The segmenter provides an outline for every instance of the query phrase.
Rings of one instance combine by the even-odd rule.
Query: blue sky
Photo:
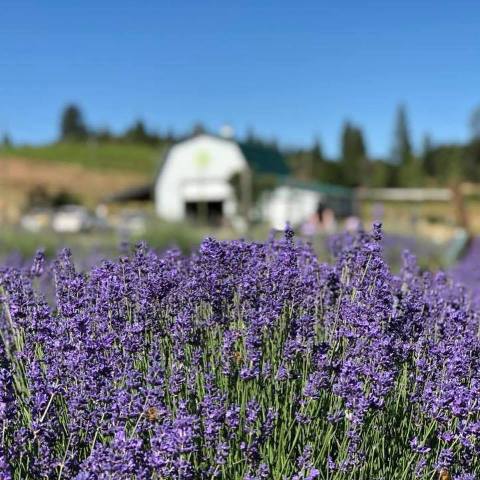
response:
[[[241,136],[251,126],[260,134],[277,138],[284,145],[309,145],[318,134],[327,154],[334,156],[338,153],[340,129],[347,118],[362,126],[371,155],[387,155],[392,139],[395,108],[401,101],[406,105],[414,144],[420,147],[422,136],[428,131],[436,142],[462,141],[469,137],[468,120],[473,109],[480,104],[480,1],[369,2],[277,1],[106,1],[2,0],[1,5],[0,36],[0,132],[8,131],[16,142],[42,143],[56,138],[61,108],[69,101],[80,104],[90,125],[121,131],[136,118],[143,118],[152,128],[184,132],[201,119],[212,131],[229,122]]]

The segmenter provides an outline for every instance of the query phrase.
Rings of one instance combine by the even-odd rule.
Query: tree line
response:
[[[106,127],[96,129],[87,125],[81,110],[77,105],[71,104],[66,106],[61,115],[59,137],[59,141],[64,142],[83,142],[87,140],[96,140],[102,142],[123,142],[153,145],[159,145],[166,142],[174,142],[177,138],[170,132],[163,135],[147,128],[145,124],[142,120],[137,120],[123,132],[119,134],[115,134]]]
[[[373,158],[369,156],[361,128],[349,121],[344,123],[341,134],[341,153],[337,160],[328,159],[322,153],[320,144],[317,139],[311,148],[293,150],[289,152],[290,161],[296,175],[303,179],[314,179],[321,182],[334,183],[352,187],[390,187],[453,186],[463,181],[480,182],[480,108],[472,114],[470,140],[464,144],[434,144],[429,135],[424,137],[420,150],[416,152],[411,143],[406,108],[401,104],[397,110],[395,119],[391,152],[386,158]]]
[[[472,134],[470,141],[465,144],[435,144],[427,134],[424,139],[420,151],[415,151],[411,141],[406,110],[401,104],[396,111],[393,133],[393,140],[390,155],[385,158],[372,158],[369,154],[361,127],[347,120],[343,125],[340,138],[341,148],[339,159],[328,158],[324,155],[320,141],[316,138],[310,148],[280,148],[274,139],[266,139],[249,130],[244,141],[263,145],[282,151],[291,167],[293,175],[300,179],[356,187],[452,186],[463,180],[480,182],[480,108],[472,114],[471,125]],[[60,123],[59,142],[82,142],[93,139],[99,142],[122,142],[145,144],[153,146],[173,143],[181,138],[171,132],[161,134],[146,127],[143,121],[137,120],[122,133],[116,135],[106,128],[95,129],[88,126],[79,107],[72,104],[65,107],[62,113]],[[192,134],[206,130],[200,123],[193,127]]]

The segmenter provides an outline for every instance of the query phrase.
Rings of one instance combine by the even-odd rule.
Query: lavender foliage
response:
[[[383,258],[380,226],[375,224],[373,231],[334,240],[335,263],[322,265],[309,245],[297,240],[288,228],[283,238],[260,243],[206,239],[195,253],[187,257],[174,250],[158,255],[140,243],[133,254],[100,263],[85,272],[76,270],[69,250],[63,250],[51,267],[40,252],[28,267],[0,267],[0,416],[2,424],[0,451],[0,479],[265,479],[294,480],[480,478],[480,368],[479,311],[468,290],[442,273],[422,272],[411,255],[405,253],[400,274],[393,275]]]

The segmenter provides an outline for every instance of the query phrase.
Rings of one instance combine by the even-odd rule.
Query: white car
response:
[[[120,231],[126,233],[136,235],[140,235],[144,234],[147,229],[148,220],[148,216],[142,212],[131,211],[133,212],[123,212],[120,217],[118,226]]]
[[[38,232],[47,228],[50,226],[52,212],[47,209],[41,209],[37,208],[23,215],[20,222],[22,227],[26,230],[33,232]]]
[[[69,205],[60,208],[54,215],[52,221],[52,227],[55,232],[62,233],[77,233],[88,230],[92,227],[92,219],[87,209],[83,207],[74,205]]]

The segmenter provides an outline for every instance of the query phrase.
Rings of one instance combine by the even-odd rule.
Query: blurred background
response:
[[[114,255],[123,243],[145,239],[158,250],[175,244],[187,252],[204,237],[265,239],[271,229],[282,230],[288,221],[299,234],[313,242],[320,253],[326,255],[328,239],[337,232],[368,227],[376,220],[385,224],[387,253],[396,264],[403,247],[415,251],[424,266],[447,267],[455,263],[480,230],[480,3],[467,1],[423,2],[174,2],[92,1],[2,1],[0,48],[0,259],[27,258],[40,246],[50,255],[66,244],[80,255]]]

